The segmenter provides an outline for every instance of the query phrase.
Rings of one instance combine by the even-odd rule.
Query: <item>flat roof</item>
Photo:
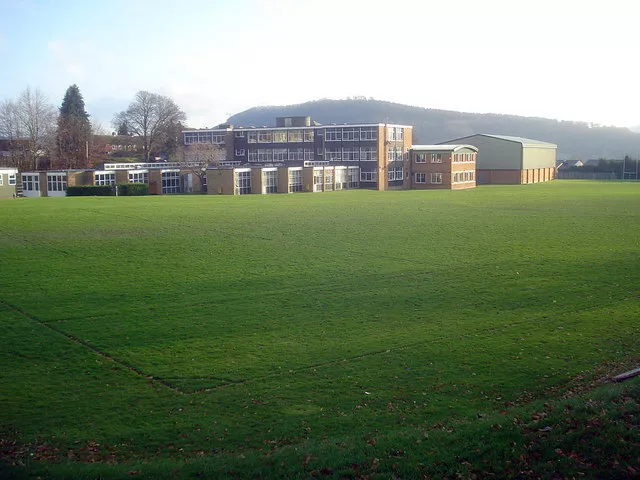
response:
[[[423,151],[456,151],[465,148],[467,148],[478,152],[478,148],[474,146],[466,144],[442,144],[438,145],[413,145],[409,148],[412,150]]]
[[[408,125],[377,123],[364,123],[350,124],[347,123],[343,124],[329,124],[305,126],[288,127],[268,126],[259,127],[249,126],[238,126],[231,128],[190,129],[181,131],[184,133],[215,132],[238,131],[248,131],[271,130],[303,130],[318,129],[350,127],[376,127],[385,126],[389,127],[414,128],[410,125]]]

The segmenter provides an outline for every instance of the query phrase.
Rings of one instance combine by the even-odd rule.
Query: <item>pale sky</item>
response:
[[[112,114],[127,107],[139,89],[171,96],[187,114],[189,127],[214,126],[233,114],[254,106],[295,104],[322,98],[342,99],[351,96],[363,96],[421,107],[484,113],[498,113],[581,121],[620,126],[640,125],[640,3],[636,0],[444,0],[436,1],[386,0],[191,0],[186,2],[158,0],[62,1],[0,0],[0,100],[14,98],[27,86],[40,88],[55,106],[59,106],[67,86],[76,83],[84,97],[89,114],[109,130]]]

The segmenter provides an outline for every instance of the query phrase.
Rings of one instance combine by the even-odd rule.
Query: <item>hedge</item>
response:
[[[149,186],[144,183],[122,183],[117,186],[117,194],[120,196],[140,196],[149,194]]]
[[[107,185],[84,185],[80,186],[67,186],[66,196],[111,196],[115,194],[113,186]]]

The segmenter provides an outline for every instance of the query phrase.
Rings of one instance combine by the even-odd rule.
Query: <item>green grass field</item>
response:
[[[467,191],[347,191],[334,193],[236,197],[194,196],[12,199],[0,201],[0,312],[2,335],[0,342],[0,476],[14,478],[185,478],[190,477],[443,478],[573,475],[599,471],[604,478],[622,478],[640,471],[640,381],[608,385],[602,379],[640,365],[640,183],[555,182],[535,185],[482,187]]]

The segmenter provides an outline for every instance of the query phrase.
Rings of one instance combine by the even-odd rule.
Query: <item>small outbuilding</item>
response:
[[[0,198],[12,197],[16,196],[16,191],[18,170],[15,168],[0,168]]]
[[[460,143],[472,145],[478,148],[477,162],[476,166],[477,174],[476,180],[478,184],[522,184],[544,182],[555,179],[556,157],[557,145],[547,142],[520,137],[488,134],[476,134],[469,136],[451,140],[442,143],[451,144],[456,144]]]

